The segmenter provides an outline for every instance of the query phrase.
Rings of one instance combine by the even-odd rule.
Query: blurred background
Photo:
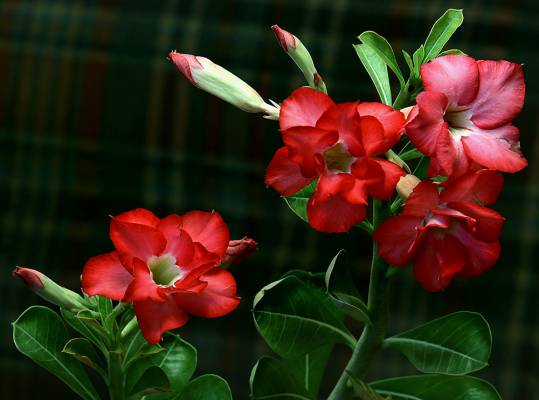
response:
[[[277,194],[263,185],[263,171],[280,143],[276,123],[242,112],[192,87],[165,57],[171,49],[206,56],[246,80],[265,97],[280,101],[304,82],[302,76],[277,43],[269,27],[276,23],[297,35],[309,49],[335,101],[372,100],[377,96],[351,45],[362,31],[372,29],[388,38],[398,53],[401,48],[413,52],[424,40],[433,22],[449,7],[464,8],[465,21],[447,48],[459,48],[479,59],[506,59],[524,64],[527,84],[526,108],[515,124],[521,128],[523,150],[531,164],[524,172],[507,177],[504,190],[495,208],[507,217],[502,239],[504,252],[497,266],[477,280],[456,283],[443,293],[429,294],[421,290],[408,269],[398,276],[392,290],[391,333],[404,330],[443,314],[462,309],[480,311],[492,325],[494,341],[491,365],[479,374],[494,383],[505,399],[539,399],[539,297],[538,293],[539,165],[538,115],[539,72],[539,4],[534,0],[461,1],[261,0],[89,1],[0,1],[0,269],[0,399],[73,399],[72,391],[14,349],[10,324],[26,307],[41,301],[9,274],[16,264],[39,269],[62,284],[77,291],[82,266],[89,257],[113,249],[108,237],[109,216],[137,207],[149,208],[161,216],[193,209],[216,209],[223,215],[234,237],[253,236],[260,243],[259,252],[233,270],[244,302],[234,314],[218,320],[193,319],[181,334],[199,349],[198,374],[214,372],[228,380],[236,399],[248,399],[248,375],[259,355],[271,353],[256,333],[250,312],[253,297],[260,288],[293,267],[321,272],[339,249],[345,248],[361,289],[366,288],[371,241],[360,230],[339,236],[317,233],[292,214]],[[388,377],[415,372],[403,356],[388,351],[378,358],[371,377]],[[327,379],[329,385],[350,354],[343,348],[338,348]]]

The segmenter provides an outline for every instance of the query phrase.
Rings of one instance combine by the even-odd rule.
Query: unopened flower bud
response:
[[[404,108],[399,111],[404,115],[405,120],[406,119],[407,119],[410,113],[415,106],[410,106],[405,108]]]
[[[416,176],[409,174],[400,178],[396,186],[397,193],[404,199],[407,199],[413,191],[416,186],[421,182]]]
[[[19,277],[24,283],[28,287],[35,293],[47,301],[70,311],[79,311],[85,309],[83,303],[84,299],[76,293],[57,284],[45,275],[36,270],[22,267],[17,267],[12,272],[13,276]]]
[[[279,108],[273,105],[267,104],[259,94],[249,85],[238,77],[227,70],[206,58],[188,54],[183,54],[173,51],[168,54],[169,59],[173,62],[179,71],[197,87],[239,108],[244,111],[252,113],[263,113],[268,119],[279,119]]]
[[[327,93],[327,90],[323,79],[317,71],[312,58],[309,52],[300,40],[293,34],[281,28],[277,25],[273,25],[271,28],[274,32],[276,37],[284,51],[289,55],[303,73],[307,81],[309,86],[317,90]]]
[[[222,266],[226,267],[235,265],[239,263],[245,259],[253,253],[257,248],[257,242],[253,239],[248,237],[244,237],[239,240],[231,240],[226,251]]]

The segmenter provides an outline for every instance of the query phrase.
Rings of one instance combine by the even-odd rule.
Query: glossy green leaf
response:
[[[501,399],[495,388],[487,382],[477,378],[468,376],[422,375],[388,379],[371,383],[370,385],[378,393],[384,395],[390,395],[393,400],[501,400]]]
[[[450,49],[445,51],[444,51],[439,54],[438,57],[444,56],[447,55],[465,55],[467,54],[458,49]]]
[[[40,306],[33,306],[24,311],[21,315],[13,324],[13,338],[16,348],[35,362],[58,377],[76,393],[84,399],[99,399],[98,394],[89,379],[82,365],[75,359],[69,355],[62,352],[63,347],[69,340],[68,334],[59,315],[49,308]]]
[[[416,77],[420,77],[420,68],[423,62],[423,60],[425,56],[425,50],[423,45],[421,45],[413,54],[414,74],[412,74]]]
[[[135,395],[130,397],[147,400],[170,399],[171,395],[169,379],[162,369],[154,366],[146,370],[136,384],[132,391]]]
[[[356,44],[354,47],[359,58],[374,84],[378,94],[382,102],[387,105],[392,105],[392,97],[388,74],[387,67],[382,58],[377,54],[375,50],[364,44]]]
[[[252,370],[250,378],[251,399],[263,399],[292,400],[296,399],[309,400],[313,399],[304,386],[304,382],[298,381],[290,369],[283,360],[278,360],[268,357],[263,357],[257,363]]]
[[[123,366],[126,370],[136,359],[149,356],[166,350],[162,346],[158,345],[153,345],[149,344],[143,336],[140,330],[137,330],[126,338],[124,346],[125,350],[123,360]]]
[[[333,303],[323,290],[306,284],[294,276],[289,276],[264,287],[255,297],[253,307],[253,314],[258,331],[272,349],[283,358],[298,358],[323,346],[334,344],[338,342],[346,344],[353,348],[355,340],[343,323],[343,314]]]
[[[403,56],[409,69],[410,74],[412,74],[414,70],[414,66],[413,61],[409,53],[404,50],[402,50]]]
[[[93,319],[83,318],[79,318],[76,314],[64,309],[61,309],[62,316],[67,323],[76,331],[88,339],[102,350],[107,351],[106,343],[108,339],[102,327],[97,320]]]
[[[373,31],[367,31],[359,35],[358,39],[375,51],[378,55],[395,74],[400,83],[401,87],[405,85],[405,81],[397,61],[393,50],[390,44],[384,37]]]
[[[232,395],[228,383],[222,378],[216,375],[208,374],[207,375],[203,375],[191,381],[178,397],[173,397],[174,400],[232,400]]]
[[[79,361],[89,367],[97,371],[104,377],[106,376],[104,369],[104,362],[103,358],[99,355],[94,346],[88,339],[84,338],[75,338],[68,341],[63,348],[62,352],[70,355],[74,357]]]
[[[437,319],[413,329],[385,340],[384,346],[395,348],[402,352],[419,371],[427,373],[436,373],[454,375],[460,375],[479,370],[487,366],[490,355],[492,338],[488,323],[480,314],[466,311],[461,311]]]
[[[449,9],[435,22],[424,44],[425,50],[425,54],[422,60],[423,62],[427,62],[433,59],[438,55],[454,33],[463,22],[463,14],[462,10],[453,9]]]
[[[315,180],[308,185],[291,196],[283,197],[283,198],[291,210],[298,216],[303,220],[308,223],[307,209],[307,205],[310,198],[314,193],[316,187],[317,181]]]

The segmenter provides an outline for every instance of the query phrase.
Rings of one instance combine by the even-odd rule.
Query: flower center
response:
[[[444,120],[448,123],[450,132],[454,140],[460,140],[464,136],[468,136],[470,133],[470,129],[472,125],[471,118],[471,110],[455,106],[449,106],[444,116]]]
[[[355,159],[348,151],[346,146],[342,143],[336,143],[335,145],[324,151],[323,155],[328,171],[336,173],[339,172],[343,172],[350,173],[350,168]]]
[[[176,281],[182,277],[183,273],[180,267],[176,265],[176,261],[175,257],[169,254],[166,254],[161,256],[152,256],[149,258],[147,263],[149,267],[152,274],[153,279],[156,284],[164,286],[169,286],[173,285]]]

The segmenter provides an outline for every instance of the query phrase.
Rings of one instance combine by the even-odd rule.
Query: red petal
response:
[[[470,203],[480,202],[485,205],[489,205],[495,202],[501,191],[503,184],[503,176],[495,171],[489,170],[470,171],[446,186],[440,196],[441,202],[472,202]]]
[[[380,255],[388,264],[396,266],[403,266],[408,263],[414,254],[414,250],[420,241],[418,228],[421,224],[423,218],[419,217],[399,215],[391,218],[382,223],[374,233],[373,239],[378,242],[378,251]]]
[[[338,174],[334,175],[322,175],[318,183],[315,192],[308,203],[307,210],[310,225],[319,231],[328,232],[346,232],[355,224],[364,219],[366,213],[367,195],[364,183],[347,174]]]
[[[149,301],[139,302],[134,302],[134,310],[137,317],[138,324],[145,339],[151,344],[157,344],[161,339],[164,332],[181,327],[188,321],[188,315],[178,307],[172,296],[168,296],[166,302],[162,303]]]
[[[330,131],[316,128],[304,127],[295,127],[282,132],[282,138],[289,151],[289,159],[293,162],[299,165],[302,174],[306,177],[314,177],[317,173],[317,164],[315,156],[320,154],[338,141],[338,133],[335,131]]]
[[[210,212],[198,211],[190,211],[182,216],[183,223],[182,227],[190,236],[193,242],[197,242],[203,245],[206,250],[217,255],[221,258],[224,256],[230,239],[229,231],[220,214],[215,211]]]
[[[120,221],[129,223],[133,223],[151,226],[152,227],[156,227],[160,220],[155,214],[148,210],[142,208],[138,208],[118,215],[115,218]]]
[[[112,252],[93,257],[88,260],[85,265],[82,274],[82,290],[90,296],[101,295],[117,301],[122,299],[126,290],[133,278],[131,274],[126,270],[119,260],[117,252]]]
[[[350,102],[348,103],[340,103],[330,108],[321,116],[316,125],[317,128],[329,131],[338,131],[338,137],[335,141],[339,140],[345,144],[348,150],[352,155],[357,156],[364,154],[361,140],[362,140],[360,117],[357,111],[357,102]]]
[[[442,175],[451,177],[451,178],[459,176],[467,172],[470,168],[470,162],[463,146],[462,141],[458,138],[454,138],[448,129],[442,129],[439,134],[435,154],[432,156],[436,163],[429,165],[428,174],[432,176]]]
[[[476,223],[468,229],[477,239],[487,242],[493,242],[499,239],[505,218],[495,211],[479,205],[471,203],[453,202],[448,204],[449,207],[462,213],[474,219]]]
[[[275,154],[270,163],[266,171],[265,184],[273,188],[282,195],[289,196],[295,193],[310,183],[314,178],[305,178],[301,173],[301,171],[298,165],[289,159],[289,153],[287,147],[281,147]]]
[[[431,62],[421,66],[421,77],[425,91],[434,91],[443,93],[447,96],[449,104],[460,105],[466,105],[473,101],[476,97],[479,87],[479,72],[476,60],[468,56],[462,55],[446,55],[448,56],[439,57]]]
[[[403,113],[384,104],[375,102],[365,102],[360,104],[356,107],[361,117],[371,116],[376,118],[382,125],[384,129],[384,135],[389,149],[399,140],[404,129],[405,118]]]
[[[384,128],[380,122],[375,117],[369,116],[365,116],[361,118],[361,137],[363,144],[364,154],[368,156],[374,156],[385,152],[391,147],[384,136]]]
[[[443,119],[448,103],[447,97],[443,93],[433,92],[421,92],[416,99],[416,106],[409,116],[406,126],[406,131],[415,147],[427,156],[431,156],[435,154],[438,137],[443,130],[447,130],[447,124]]]
[[[472,106],[472,119],[473,123],[481,128],[486,129],[496,128],[509,123],[519,114],[523,106],[525,94],[525,85],[523,71],[521,65],[504,61],[492,61],[488,60],[478,62],[480,78],[480,85],[477,97]]]
[[[459,241],[450,236],[445,236],[441,238],[436,238],[432,235],[428,235],[426,240],[422,244],[418,250],[414,263],[414,276],[424,289],[432,292],[441,291],[449,285],[455,275],[465,266],[466,260],[466,251]]]
[[[299,126],[314,127],[322,114],[335,103],[326,95],[320,92],[310,88],[299,88],[292,93],[281,105],[280,112],[280,129],[285,130],[290,128]]]
[[[159,285],[154,282],[147,264],[136,258],[133,261],[133,271],[134,275],[133,279],[129,285],[122,300],[123,302],[142,301],[151,301],[162,302],[166,301],[166,296],[164,296]]]
[[[193,241],[189,235],[185,230],[181,229],[183,221],[180,216],[174,214],[168,216],[161,220],[157,227],[166,239],[167,245],[162,254],[170,254],[174,256],[178,265],[186,265],[192,262],[194,251]]]
[[[160,255],[166,246],[166,240],[162,234],[156,229],[150,226],[136,223],[123,222],[115,217],[111,219],[110,233],[110,237],[116,249],[131,258],[135,257],[144,260],[153,255]]]
[[[406,175],[405,171],[395,164],[386,160],[375,158],[369,158],[369,162],[370,166],[377,165],[381,170],[383,178],[380,182],[369,185],[368,190],[369,195],[379,199],[383,199],[385,200],[390,199],[400,178],[401,177]]]
[[[423,217],[431,210],[438,206],[439,202],[438,188],[431,180],[421,182],[415,187],[410,196],[406,199],[402,215],[406,215],[419,217]]]
[[[208,318],[220,317],[231,312],[239,305],[240,301],[236,294],[236,283],[233,276],[228,271],[218,268],[214,268],[200,278],[202,282],[207,282],[207,286],[202,292],[197,294],[191,293],[178,293],[174,295],[177,303],[182,309],[193,315]]]
[[[465,152],[469,158],[476,162],[480,165],[492,169],[512,173],[522,170],[528,163],[526,159],[521,153],[518,139],[520,130],[512,125],[506,125],[495,129],[485,130],[477,128],[472,129],[470,135],[462,138]]]

